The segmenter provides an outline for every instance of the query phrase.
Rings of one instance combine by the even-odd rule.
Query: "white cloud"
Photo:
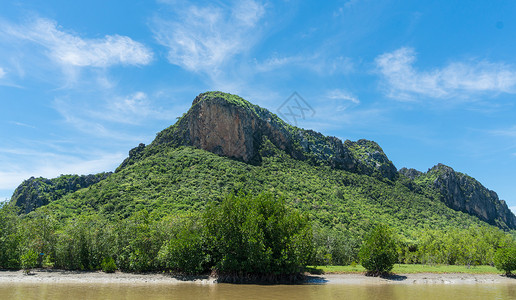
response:
[[[4,77],[6,74],[5,70],[4,69],[0,67],[0,79]]]
[[[503,129],[492,130],[488,131],[490,133],[497,136],[514,137],[516,137],[516,126],[514,126],[509,128]]]
[[[156,104],[146,93],[140,91],[123,96],[105,94],[100,96],[102,98],[92,104],[87,101],[71,101],[67,98],[59,98],[54,100],[53,106],[64,119],[65,122],[80,131],[95,137],[112,139],[119,141],[125,141],[138,142],[144,140],[146,137],[136,135],[134,131],[128,130],[127,126],[130,125],[136,128],[157,120],[166,120],[173,121],[179,113],[178,110],[164,109]]]
[[[406,100],[412,99],[419,96],[436,98],[467,97],[475,93],[489,92],[494,93],[516,93],[516,68],[502,63],[493,63],[485,61],[475,62],[453,62],[443,67],[427,71],[416,70],[413,65],[416,60],[416,54],[413,48],[401,48],[393,52],[383,54],[377,57],[375,61],[379,72],[385,81],[390,97]]]
[[[273,56],[262,62],[256,62],[253,71],[264,72],[268,72],[288,66],[289,67],[298,67],[309,70],[322,75],[328,76],[337,73],[344,74],[349,73],[354,70],[354,65],[351,59],[347,57],[332,57],[328,58],[328,56],[321,52],[313,55],[302,55],[278,57],[279,56]]]
[[[8,121],[8,123],[18,126],[23,127],[34,129],[36,129],[36,127],[32,125],[20,122],[12,121]]]
[[[16,25],[5,22],[2,22],[3,29],[0,30],[3,34],[22,41],[27,41],[41,46],[45,48],[48,56],[55,61],[65,66],[82,67],[107,67],[118,64],[127,65],[145,65],[151,62],[153,55],[150,49],[126,36],[114,35],[107,35],[103,38],[89,39],[82,38],[75,34],[69,33],[64,31],[58,27],[56,21],[40,18],[31,23],[23,25]]]
[[[338,113],[339,116],[343,116],[343,112],[350,109],[354,108],[360,104],[360,100],[356,96],[349,92],[345,90],[341,89],[334,89],[326,92],[325,96],[327,100],[326,101],[329,106],[331,111]]]
[[[0,171],[0,189],[9,190],[13,190],[25,180],[33,176],[38,177],[53,178],[63,174],[89,174],[107,171],[112,171],[127,155],[123,153],[97,153],[96,158],[84,158],[68,155],[62,155],[51,153],[46,153],[38,151],[20,150],[20,153],[14,153],[18,156],[25,156],[28,163],[23,166],[10,166],[9,171]]]
[[[144,120],[150,119],[159,120],[172,120],[175,115],[177,115],[177,112],[156,107],[146,93],[140,91],[123,97],[115,97],[111,100],[107,101],[105,109],[98,111],[89,113],[90,116],[109,121],[134,125],[139,124]]]
[[[211,4],[197,6],[193,5],[182,6],[178,4],[174,5],[176,16],[172,22],[170,18],[156,18],[154,22],[154,36],[158,42],[168,48],[168,58],[169,62],[190,71],[201,72],[218,72],[221,66],[235,56],[244,52],[251,48],[257,39],[258,31],[258,24],[265,12],[265,7],[256,1],[248,0],[246,1],[235,1],[233,6],[227,6]]]
[[[351,101],[352,103],[359,104],[360,102],[358,98],[352,94],[344,90],[336,89],[327,92],[326,97],[330,99],[336,100],[340,100]]]
[[[513,207],[509,207],[509,208],[513,213],[514,214],[516,215],[516,206],[511,206]]]

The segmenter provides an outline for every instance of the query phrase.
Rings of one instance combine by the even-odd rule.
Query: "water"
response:
[[[516,299],[516,284],[455,284],[451,285],[439,284],[425,284],[403,285],[389,284],[382,285],[336,284],[314,285],[248,285],[208,284],[204,285],[187,283],[171,285],[159,284],[119,284],[107,283],[103,284],[23,283],[5,283],[0,285],[0,299],[56,299],[132,299],[136,300],[169,299],[280,299],[387,299],[437,299],[441,300],[450,299],[456,300],[463,299]]]

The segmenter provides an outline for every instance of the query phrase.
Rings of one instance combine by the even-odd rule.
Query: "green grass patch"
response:
[[[468,267],[463,265],[432,265],[410,264],[394,264],[393,273],[400,274],[429,273],[454,273],[477,274],[499,274],[502,273],[494,267],[486,265]],[[356,265],[354,266],[351,265],[347,266],[328,266],[310,267],[311,270],[315,269],[318,272],[326,274],[336,274],[359,273],[364,273],[365,269],[360,265]]]

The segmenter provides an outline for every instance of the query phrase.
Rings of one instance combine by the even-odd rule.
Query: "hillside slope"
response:
[[[75,192],[53,198],[50,207],[63,217],[94,211],[110,216],[126,217],[144,208],[159,215],[201,210],[207,202],[219,200],[228,193],[242,189],[254,193],[266,191],[286,196],[291,205],[307,211],[324,226],[345,226],[362,230],[371,223],[383,220],[405,230],[421,227],[469,226],[486,222],[504,229],[516,229],[516,218],[501,201],[475,180],[462,180],[460,175],[435,176],[434,172],[425,173],[404,169],[399,173],[378,144],[369,140],[345,141],[289,125],[270,112],[234,95],[217,92],[207,92],[196,97],[190,109],[173,125],[159,133],[154,141],[148,146],[141,144],[129,152],[129,156],[117,169],[115,173],[97,183]],[[490,197],[470,196],[488,193]],[[470,191],[460,195],[457,189]]]
[[[80,189],[88,187],[108,177],[112,173],[109,172],[92,175],[63,175],[59,177],[51,179],[41,178],[43,177],[36,178],[32,177],[26,180],[16,188],[10,202],[21,208],[22,212],[28,213],[38,208],[63,197]]]

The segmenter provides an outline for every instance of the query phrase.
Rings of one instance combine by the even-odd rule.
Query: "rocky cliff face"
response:
[[[218,92],[210,92],[201,94],[194,100],[191,109],[176,124],[159,133],[156,139],[149,147],[149,153],[161,146],[192,146],[224,156],[244,161],[253,164],[260,164],[262,158],[260,152],[263,141],[268,140],[276,147],[296,159],[307,161],[317,164],[329,165],[331,167],[393,180],[397,178],[397,172],[392,162],[388,160],[382,149],[375,142],[364,140],[354,142],[348,141],[344,143],[336,137],[328,137],[311,130],[305,130],[289,125],[267,110],[252,104],[237,96]]]
[[[38,208],[58,199],[69,193],[74,192],[82,188],[88,187],[106,178],[112,173],[101,173],[94,175],[63,175],[57,178],[52,179],[40,178],[42,177],[36,178],[32,177],[24,181],[14,192],[10,202],[21,208],[22,213],[28,213]]]
[[[274,114],[237,96],[219,92],[206,92],[196,97],[190,109],[173,125],[157,134],[156,139],[149,145],[140,144],[129,152],[129,157],[118,167],[117,172],[136,162],[170,147],[191,146],[234,159],[257,165],[261,164],[263,157],[277,154],[280,150],[295,159],[306,161],[314,165],[323,165],[356,173],[375,177],[381,180],[394,181],[402,175],[400,182],[416,192],[421,193],[432,199],[439,199],[451,208],[473,215],[486,222],[502,228],[516,229],[516,218],[508,208],[504,201],[499,200],[496,193],[487,189],[474,179],[443,165],[437,165],[426,173],[404,168],[398,171],[377,143],[363,139],[355,142],[347,140],[343,142],[336,137],[326,136],[314,131],[301,129],[287,124]],[[62,176],[55,179],[31,178],[20,185],[10,200],[27,212],[57,199],[69,193],[93,184],[107,177],[109,172],[97,175],[81,176]]]
[[[499,199],[496,193],[486,188],[475,179],[462,173],[454,171],[451,167],[446,166],[442,164],[438,164],[425,173],[405,172],[409,175],[414,175],[414,180],[423,185],[429,186],[440,192],[440,200],[444,202],[448,207],[476,216],[480,219],[490,224],[503,228],[516,229],[516,217],[510,210],[504,201]]]

